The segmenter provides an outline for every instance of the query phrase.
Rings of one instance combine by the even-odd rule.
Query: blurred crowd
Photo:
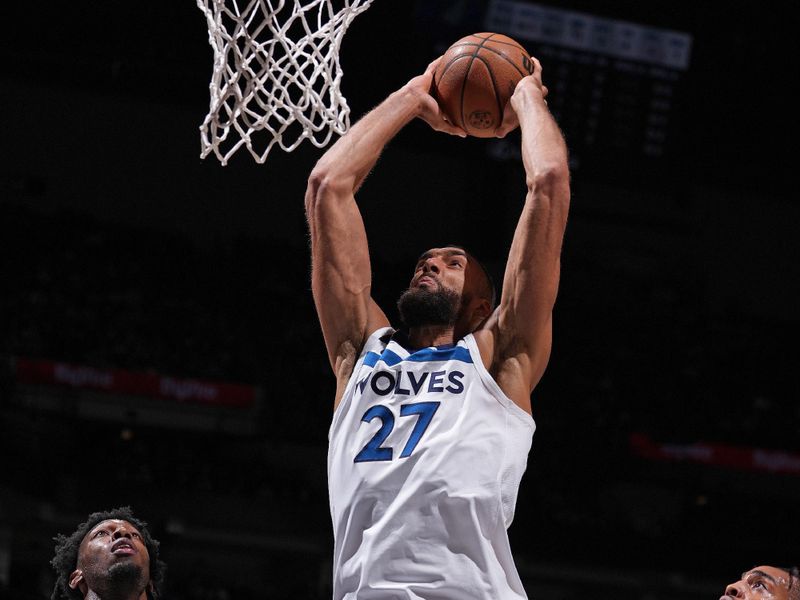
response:
[[[88,366],[151,370],[164,374],[263,385],[269,394],[279,380],[281,391],[305,398],[330,396],[331,382],[310,293],[307,249],[301,244],[285,247],[239,238],[199,243],[171,233],[98,223],[84,214],[41,215],[20,207],[4,206],[2,217],[4,292],[1,296],[0,350],[4,355],[69,361]],[[659,265],[660,272],[635,274],[612,268],[604,258],[584,255],[567,244],[561,293],[556,309],[554,354],[545,381],[548,393],[567,398],[571,412],[577,404],[600,420],[597,425],[619,421],[631,429],[651,431],[657,438],[706,439],[748,445],[800,450],[800,415],[790,396],[797,391],[789,348],[796,329],[781,323],[716,314],[706,303],[700,264],[688,271],[679,265]],[[375,287],[388,311],[408,278],[410,266],[374,262]],[[302,381],[302,394],[292,381]]]
[[[7,360],[17,356],[257,385],[263,396],[254,436],[221,435],[56,417],[4,407],[0,446],[6,490],[76,514],[107,507],[123,498],[160,529],[172,567],[171,598],[202,600],[289,597],[282,588],[264,594],[220,580],[194,581],[196,555],[175,550],[189,544],[184,532],[206,532],[206,561],[243,550],[226,546],[224,531],[257,536],[261,544],[253,553],[261,562],[275,560],[281,536],[292,536],[315,557],[310,574],[302,572],[303,560],[284,557],[290,597],[326,597],[324,570],[330,548],[325,471],[325,447],[334,387],[310,295],[307,247],[281,247],[246,238],[194,241],[173,233],[100,223],[83,214],[38,214],[23,207],[3,206],[0,220],[5,251],[0,255],[4,292],[0,296],[0,352]],[[747,494],[749,485],[762,485],[774,519],[790,518],[793,500],[774,502],[788,478],[768,481],[755,474],[733,481],[739,495],[729,496],[731,479],[701,466],[681,465],[681,486],[674,486],[675,465],[649,463],[630,454],[629,435],[637,432],[665,442],[705,442],[800,451],[800,421],[790,360],[782,351],[793,334],[782,324],[718,313],[705,302],[701,273],[662,264],[658,276],[614,267],[567,244],[551,364],[532,401],[538,429],[519,502],[525,506],[511,532],[513,545],[523,555],[600,561],[609,536],[619,536],[633,564],[638,554],[653,562],[652,543],[676,531],[701,539],[743,512],[742,497],[754,500],[743,510],[763,519],[765,505]],[[388,311],[410,275],[410,266],[373,261],[376,294]],[[2,388],[4,400],[15,397],[14,379],[7,371]],[[31,556],[47,561],[48,544],[40,544]],[[752,535],[754,545],[770,538]]]

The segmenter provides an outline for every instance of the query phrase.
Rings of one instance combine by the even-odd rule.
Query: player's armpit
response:
[[[500,318],[500,306],[492,316],[473,334],[481,356],[484,366],[506,396],[530,414],[531,410],[531,393],[543,375],[549,359],[552,342],[552,318],[548,318],[544,325],[536,329],[539,335],[535,335],[531,329],[530,335],[517,335],[523,329],[530,328],[530,324],[521,323],[517,325],[513,322],[513,313],[507,312],[502,322],[502,329]]]
[[[493,368],[495,378],[509,397],[520,403],[529,401],[530,394],[542,378],[550,358],[552,343],[552,315],[545,317],[545,322],[537,325],[522,323],[513,327],[513,332],[498,335],[496,364]]]

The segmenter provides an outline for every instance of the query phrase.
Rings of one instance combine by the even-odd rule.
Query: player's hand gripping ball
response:
[[[432,93],[449,121],[475,137],[493,137],[498,126],[502,123],[504,110],[520,79],[532,73],[534,68],[530,55],[519,43],[502,34],[484,32],[467,36],[454,43],[442,57],[434,74]]]

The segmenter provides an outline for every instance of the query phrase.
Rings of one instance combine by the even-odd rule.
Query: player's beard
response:
[[[408,329],[423,326],[450,326],[455,323],[461,303],[459,294],[451,290],[444,288],[438,281],[436,289],[430,290],[423,288],[408,288],[399,298],[397,305],[403,325]]]

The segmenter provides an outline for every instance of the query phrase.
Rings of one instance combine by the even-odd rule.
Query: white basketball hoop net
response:
[[[339,52],[342,39],[351,21],[371,4],[372,0],[253,0],[197,0],[197,4],[206,16],[214,62],[210,91],[210,109],[201,127],[202,159],[213,152],[224,166],[240,147],[245,146],[258,163],[263,163],[274,144],[278,143],[284,151],[291,152],[306,138],[318,147],[326,146],[334,132],[344,134],[349,126],[349,106],[340,91],[342,72],[339,62]]]

